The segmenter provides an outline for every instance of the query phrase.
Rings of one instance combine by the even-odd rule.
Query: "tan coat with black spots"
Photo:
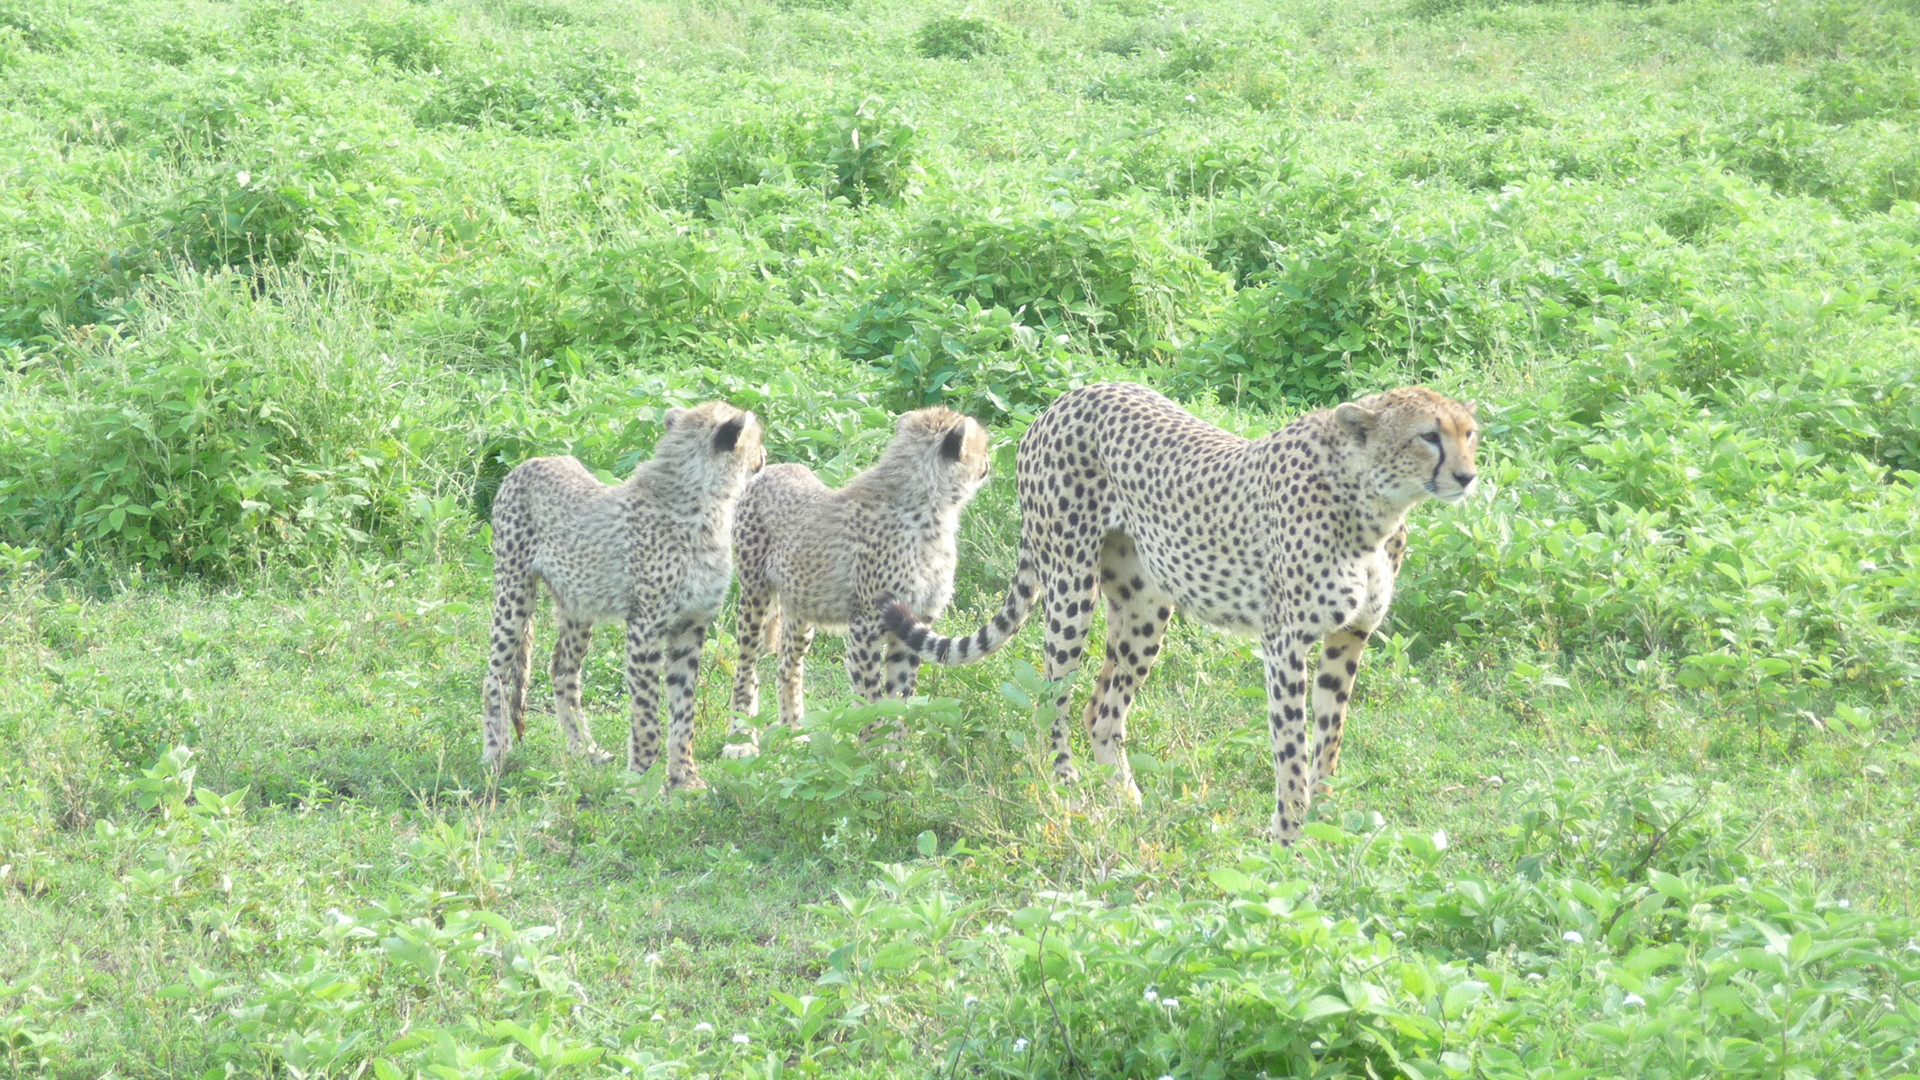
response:
[[[960,513],[985,480],[990,466],[987,434],[977,421],[937,406],[900,416],[894,438],[879,462],[836,490],[827,488],[811,471],[797,464],[773,465],[752,480],[741,500],[734,533],[741,589],[738,637],[740,652],[732,698],[736,730],[747,730],[742,719],[759,713],[757,658],[778,639],[777,693],[780,723],[794,724],[804,712],[803,665],[816,631],[847,635],[846,667],[853,690],[864,702],[887,696],[911,697],[920,661],[885,631],[878,602],[885,596],[924,618],[938,617],[952,597]],[[732,757],[752,754],[755,743],[734,743],[727,751]]]
[[[964,638],[942,638],[897,604],[884,611],[887,626],[909,649],[941,664],[969,664],[1001,647],[1045,597],[1045,676],[1058,681],[1079,668],[1096,599],[1107,599],[1107,657],[1084,714],[1096,762],[1116,766],[1127,794],[1138,802],[1124,749],[1126,712],[1153,663],[1176,605],[1222,630],[1260,638],[1265,656],[1270,739],[1277,784],[1271,834],[1286,844],[1298,838],[1315,784],[1335,771],[1348,699],[1364,644],[1387,611],[1404,548],[1408,509],[1425,498],[1460,503],[1476,485],[1474,407],[1415,386],[1310,413],[1258,441],[1240,438],[1197,419],[1151,388],[1112,382],[1061,395],[1028,429],[1018,448],[1016,480],[1023,516],[1016,578],[1000,613],[986,626]],[[1063,779],[1075,776],[1068,743],[1068,694],[1062,690],[1051,735],[1055,770]]]
[[[655,454],[620,485],[606,486],[572,457],[537,458],[517,466],[502,482],[492,507],[495,593],[490,664],[484,687],[483,760],[498,766],[516,734],[523,737],[536,583],[544,580],[554,596],[559,631],[551,668],[556,713],[570,752],[600,763],[613,760],[595,742],[580,717],[580,670],[595,622],[619,618],[626,622],[625,675],[632,709],[627,768],[642,773],[660,756],[659,683],[664,665],[671,721],[667,743],[669,784],[681,788],[702,786],[690,753],[697,671],[706,628],[726,596],[732,576],[732,529],[735,506],[750,476],[765,463],[761,427],[753,414],[716,401],[688,409],[669,409]]]

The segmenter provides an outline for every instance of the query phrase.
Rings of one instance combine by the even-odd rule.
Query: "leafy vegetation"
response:
[[[832,0],[127,3],[0,0],[0,1055],[17,1075],[704,1076],[1900,1076],[1920,1072],[1914,913],[1920,622],[1920,12],[1888,2],[1384,0],[1341,6],[1007,0],[980,8]],[[570,452],[615,477],[648,452],[665,408],[719,396],[761,413],[773,453],[837,481],[876,458],[897,410],[944,401],[994,424],[1000,467],[967,517],[956,625],[994,609],[1018,538],[1009,452],[1027,420],[1075,383],[1144,379],[1230,430],[1259,435],[1306,409],[1416,379],[1482,404],[1485,499],[1419,514],[1393,617],[1370,656],[1341,774],[1296,853],[1266,847],[1259,663],[1247,644],[1177,622],[1130,732],[1144,811],[1048,783],[1030,710],[1044,696],[1027,637],[979,669],[926,673],[923,701],[853,708],[823,640],[805,742],[770,733],[758,759],[722,761],[730,633],[717,627],[700,695],[704,795],[565,761],[541,717],[506,777],[483,775],[474,752],[493,487],[525,456]],[[611,628],[587,666],[590,717],[607,743],[624,723]],[[899,748],[863,745],[867,724],[900,718]]]

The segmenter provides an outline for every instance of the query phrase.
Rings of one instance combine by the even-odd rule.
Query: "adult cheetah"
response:
[[[999,615],[968,638],[940,637],[899,604],[884,610],[885,625],[911,650],[944,665],[974,663],[1014,635],[1040,597],[1046,597],[1045,675],[1061,680],[1079,668],[1097,595],[1107,598],[1107,656],[1085,712],[1096,762],[1116,766],[1127,795],[1138,802],[1124,750],[1126,712],[1156,656],[1176,605],[1221,629],[1259,638],[1265,655],[1270,741],[1277,782],[1271,835],[1289,845],[1299,836],[1314,785],[1335,770],[1347,705],[1361,650],[1386,613],[1404,550],[1408,509],[1426,497],[1457,504],[1475,487],[1476,410],[1421,387],[1399,389],[1311,413],[1259,440],[1247,440],[1202,422],[1150,388],[1110,382],[1062,394],[1028,429],[1017,448],[1016,483],[1024,517],[1015,579]],[[1075,776],[1068,744],[1068,692],[1061,690],[1051,735],[1055,770],[1063,779]],[[1324,645],[1312,675],[1308,659],[1317,642]]]
[[[744,719],[759,712],[757,658],[779,638],[777,688],[780,722],[792,726],[804,712],[803,664],[817,630],[848,635],[845,663],[854,692],[863,700],[912,695],[920,661],[886,633],[876,602],[885,595],[925,618],[936,618],[952,597],[960,513],[985,481],[989,470],[988,435],[978,422],[949,409],[935,406],[900,416],[895,435],[879,462],[836,490],[828,489],[808,468],[797,464],[772,465],[748,483],[736,513],[734,538],[740,586],[738,641],[740,654],[731,697],[736,731],[747,730]],[[729,756],[750,756],[757,741],[729,745]]]
[[[658,684],[664,659],[669,696],[668,777],[671,787],[702,787],[690,751],[695,683],[706,628],[727,594],[732,574],[731,541],[734,507],[749,477],[765,463],[761,427],[753,414],[716,401],[694,407],[668,409],[655,454],[620,485],[604,485],[572,457],[535,458],[515,467],[502,482],[492,506],[495,588],[491,654],[484,690],[483,761],[499,765],[514,735],[524,735],[536,582],[544,580],[554,596],[559,631],[551,666],[556,713],[570,752],[600,763],[611,761],[580,720],[580,669],[595,622],[618,618],[626,621],[625,675],[631,703],[628,769],[644,773],[660,752]]]

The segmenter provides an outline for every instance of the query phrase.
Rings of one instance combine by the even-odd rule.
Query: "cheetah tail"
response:
[[[1000,613],[975,633],[957,638],[941,636],[916,618],[907,604],[883,600],[882,618],[888,630],[911,650],[930,662],[947,666],[960,666],[978,662],[997,650],[1016,634],[1031,613],[1038,590],[1039,575],[1032,561],[1023,558]]]

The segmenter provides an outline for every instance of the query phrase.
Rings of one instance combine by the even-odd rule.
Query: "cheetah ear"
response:
[[[941,445],[940,454],[943,459],[950,462],[957,462],[961,459],[963,439],[965,431],[964,427],[955,427],[948,431]]]
[[[713,438],[713,447],[716,453],[731,453],[735,450],[747,419],[744,414],[733,418],[717,429]]]
[[[675,407],[667,410],[662,416],[663,429],[671,430],[677,422],[687,414],[688,410],[680,407]]]
[[[1334,411],[1334,417],[1344,432],[1363,445],[1379,417],[1379,413],[1350,402],[1339,405]]]
[[[1477,401],[1470,401],[1464,402],[1464,407],[1469,415],[1477,417]]]

